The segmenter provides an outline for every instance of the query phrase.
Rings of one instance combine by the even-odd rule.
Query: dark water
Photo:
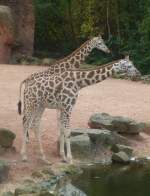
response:
[[[102,167],[98,166],[94,167],[86,168],[83,173],[75,179],[73,179],[72,184],[84,192],[89,196],[150,196],[150,164],[149,166],[145,168],[141,167],[125,166],[124,167],[118,166],[108,166]]]

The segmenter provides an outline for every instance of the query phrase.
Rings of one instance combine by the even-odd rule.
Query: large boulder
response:
[[[0,183],[1,183],[6,180],[7,180],[9,172],[9,166],[7,162],[2,160],[0,160]]]
[[[141,123],[139,123],[129,118],[118,116],[112,116],[108,114],[104,113],[97,113],[93,115],[92,115],[89,120],[88,124],[90,127],[91,128],[101,129],[102,128],[110,130],[115,132],[129,134],[139,134],[143,129],[143,124]]]
[[[13,144],[13,142],[16,136],[13,132],[9,130],[4,128],[0,128],[0,146],[6,148],[11,148]]]
[[[108,164],[111,163],[111,156],[110,147],[115,144],[117,143],[124,144],[128,144],[128,142],[126,138],[122,136],[117,133],[107,130],[101,129],[103,130],[97,129],[88,129],[85,128],[81,129],[72,129],[71,133],[76,136],[70,137],[73,139],[73,143],[71,140],[71,144],[72,152],[74,158],[78,158],[82,161],[86,160],[86,162],[100,162],[104,164]]]

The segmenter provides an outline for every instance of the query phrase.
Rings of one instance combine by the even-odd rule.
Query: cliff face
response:
[[[0,5],[5,5],[10,7],[13,17],[15,24],[15,39],[13,48],[12,52],[12,56],[17,55],[23,54],[28,55],[32,55],[33,51],[34,37],[34,27],[35,23],[34,14],[33,1],[31,0],[0,0]]]
[[[9,63],[9,61],[11,57],[11,52],[12,46],[14,42],[14,20],[13,22],[11,11],[9,7],[7,6],[0,6],[0,63]]]

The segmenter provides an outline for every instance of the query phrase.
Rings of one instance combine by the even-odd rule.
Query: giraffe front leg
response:
[[[63,130],[64,136],[64,142],[65,144],[66,142],[66,154],[65,158],[68,163],[72,163],[72,155],[71,151],[70,138],[70,134],[71,134],[69,126],[70,116],[71,112],[66,111],[68,112],[66,112],[62,111],[61,114],[61,126]],[[63,145],[62,149],[61,149],[63,153],[65,152],[64,147],[65,149],[65,145],[63,143]]]
[[[63,161],[66,161],[65,150],[64,151],[65,146],[64,137],[64,128],[62,124],[61,123],[61,118],[60,111],[61,110],[57,109],[57,129],[60,130],[59,145],[59,150],[60,156],[61,156]]]
[[[67,155],[67,162],[71,164],[73,163],[71,149],[70,138],[71,132],[69,128],[66,128],[65,131],[65,137],[66,143],[66,147],[67,153],[66,151]]]
[[[65,141],[64,134],[64,130],[61,130],[60,137],[60,141],[59,139],[60,143],[59,149],[60,147],[59,151],[60,149],[60,155],[62,158],[62,160],[66,162],[65,148]]]
[[[46,160],[46,156],[45,156],[42,144],[41,135],[41,131],[40,133],[39,127],[35,126],[37,127],[32,127],[32,128],[34,132],[38,143],[40,155],[42,160],[46,161],[44,160]]]

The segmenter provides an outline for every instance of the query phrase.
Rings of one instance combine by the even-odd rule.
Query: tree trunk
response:
[[[117,11],[116,14],[117,12],[116,17],[116,21],[117,29],[117,33],[120,40],[121,38],[120,31],[120,27],[119,14],[119,1],[117,0],[116,3],[117,10],[116,8]]]
[[[108,40],[110,40],[111,36],[110,26],[109,21],[109,8],[110,4],[109,0],[107,0],[106,9],[107,25],[108,35]]]
[[[75,47],[77,43],[76,38],[74,27],[73,23],[72,10],[72,4],[71,0],[68,0],[68,12],[70,24],[72,36],[75,43],[74,42]]]

